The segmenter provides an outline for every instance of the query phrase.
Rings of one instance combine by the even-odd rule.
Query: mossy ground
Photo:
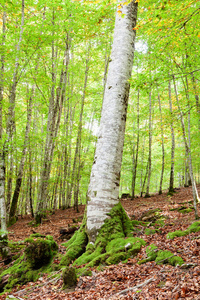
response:
[[[167,238],[170,239],[174,239],[176,237],[185,236],[191,233],[192,232],[199,232],[200,230],[200,221],[197,221],[193,223],[184,231],[179,230],[169,233],[168,232]]]
[[[23,242],[26,246],[24,253],[14,262],[12,266],[2,272],[0,278],[0,283],[5,275],[9,275],[8,280],[5,286],[3,286],[0,292],[4,292],[9,290],[13,288],[13,287],[17,285],[21,285],[31,281],[36,281],[41,274],[47,271],[55,254],[56,254],[58,247],[56,243],[51,236],[45,236],[38,234],[33,234]]]
[[[88,243],[86,231],[86,221],[84,220],[81,227],[68,242],[64,244],[67,247],[65,256],[61,260],[60,266],[67,265],[71,263],[75,266],[85,265],[85,269],[89,267],[97,266],[101,264],[115,264],[126,260],[130,257],[137,255],[140,250],[142,246],[146,244],[145,241],[139,238],[133,237],[133,233],[134,229],[133,225],[131,221],[128,217],[121,204],[122,203],[118,203],[111,211],[108,216],[100,230],[96,239],[95,243]]]
[[[167,250],[159,250],[155,244],[151,244],[146,248],[146,252],[147,258],[140,261],[137,263],[141,264],[145,263],[149,261],[154,261],[158,264],[169,264],[173,266],[179,265],[181,266],[184,262],[182,258],[173,254],[173,253]]]

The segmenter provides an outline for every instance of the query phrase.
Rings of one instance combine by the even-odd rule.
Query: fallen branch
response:
[[[52,278],[52,276],[54,276],[62,272],[62,268],[61,270],[59,270],[55,272],[48,278],[46,282],[38,284],[39,285],[32,286],[28,289],[26,288],[18,291],[14,293],[15,295],[22,294],[25,292],[31,293],[29,292],[31,292],[35,289],[39,287],[42,287],[47,285],[53,282],[54,280],[56,284],[56,282],[60,279],[60,277],[56,277]]]
[[[154,277],[152,277],[148,279],[142,283],[137,285],[138,286],[136,286],[129,288],[123,290],[114,295],[113,296],[113,297],[116,296],[120,295],[125,294],[130,291],[134,291],[134,290],[136,291],[142,287],[153,281],[154,281]],[[111,299],[110,297],[109,299]]]

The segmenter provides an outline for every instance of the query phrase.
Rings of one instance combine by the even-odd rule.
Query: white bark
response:
[[[118,203],[119,186],[121,165],[123,149],[124,137],[129,91],[130,85],[128,81],[131,75],[134,53],[135,30],[132,29],[136,26],[137,8],[137,4],[132,1],[129,5],[124,5],[119,2],[118,9],[115,22],[114,37],[110,62],[109,66],[106,86],[104,96],[101,118],[99,135],[97,143],[94,161],[91,173],[90,182],[88,192],[87,219],[87,228],[89,239],[94,242],[98,231],[103,224],[113,206]],[[123,12],[120,15],[119,11]]]

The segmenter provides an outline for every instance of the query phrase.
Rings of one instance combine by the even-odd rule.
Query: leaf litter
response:
[[[192,233],[186,236],[176,237],[172,240],[167,238],[167,233],[179,230],[184,230],[195,221],[194,212],[182,213],[177,209],[184,207],[191,208],[192,192],[191,187],[184,187],[177,190],[175,194],[169,197],[165,191],[162,195],[155,194],[149,198],[136,198],[133,200],[121,200],[123,206],[130,217],[134,215],[134,219],[139,220],[143,213],[151,209],[160,208],[165,219],[158,231],[151,235],[145,235],[144,230],[140,230],[136,233],[147,242],[146,246],[142,248],[136,257],[128,259],[127,263],[119,263],[118,265],[102,266],[98,268],[92,268],[92,276],[85,276],[79,277],[77,285],[74,290],[63,291],[62,287],[63,283],[61,273],[59,277],[53,278],[46,274],[42,274],[38,281],[34,283],[30,282],[23,286],[15,287],[11,292],[0,295],[0,300],[11,299],[14,297],[17,299],[54,300],[66,299],[75,300],[93,300],[97,299],[114,300],[120,299],[127,300],[135,299],[162,300],[177,299],[200,300],[200,232]],[[59,230],[75,224],[76,226],[80,226],[80,219],[84,213],[85,205],[80,205],[78,214],[72,208],[65,210],[56,210],[54,214],[48,214],[47,219],[39,227],[35,228],[30,226],[31,216],[26,216],[20,217],[16,224],[9,227],[9,239],[15,241],[21,241],[32,233],[36,231],[43,234],[51,234],[59,245],[59,250],[62,254],[65,251],[60,238]],[[184,265],[180,266],[173,266],[165,264],[156,264],[153,260],[140,265],[137,263],[142,259],[146,258],[146,247],[151,244],[155,244],[159,249],[171,251],[175,255],[181,256],[184,261]],[[200,207],[198,203],[198,212],[200,216]],[[148,226],[151,228],[151,221]],[[198,189],[200,193],[200,185]]]

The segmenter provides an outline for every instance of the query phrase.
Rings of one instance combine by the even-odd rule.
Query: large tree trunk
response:
[[[87,217],[87,233],[90,241],[94,243],[99,230],[107,217],[113,206],[118,203],[120,176],[124,139],[126,117],[130,85],[128,80],[131,76],[134,54],[135,27],[137,15],[137,3],[132,2],[127,5],[123,4],[119,1],[115,24],[113,44],[106,85],[104,96],[99,133],[94,160],[92,168],[88,192]]]

